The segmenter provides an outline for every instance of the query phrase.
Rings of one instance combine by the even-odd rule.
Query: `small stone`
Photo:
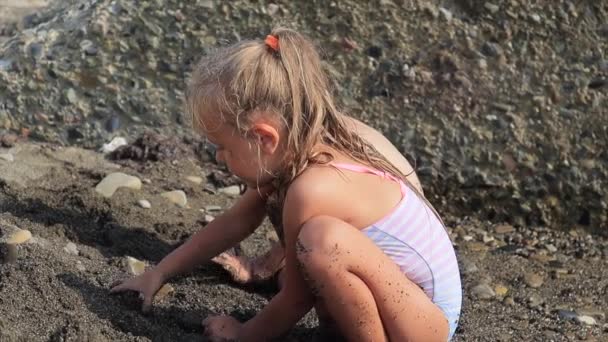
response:
[[[195,176],[187,176],[186,179],[187,180],[193,183],[198,185],[202,184],[203,180],[201,177]]]
[[[79,271],[83,272],[86,271],[86,267],[84,266],[80,260],[79,259],[76,263],[75,268]]]
[[[484,6],[489,12],[493,14],[497,13],[500,9],[500,8],[498,5],[487,2],[484,5]]]
[[[267,239],[272,242],[279,242],[279,237],[275,230],[270,230],[265,234]]]
[[[120,147],[128,144],[126,139],[122,137],[114,137],[110,142],[103,145],[101,149],[101,152],[105,154],[111,153]]]
[[[502,285],[496,285],[494,289],[495,292],[497,296],[502,297],[504,297],[508,292],[508,288]]]
[[[496,234],[505,234],[510,233],[515,231],[515,229],[513,226],[509,225],[499,225],[495,227],[494,230]]]
[[[141,189],[142,183],[140,179],[134,176],[132,176],[119,172],[115,172],[117,173],[112,173],[107,176],[96,186],[95,190],[106,198],[110,198],[115,192],[119,188],[123,187],[131,189],[137,190]]]
[[[553,245],[551,244],[546,245],[545,247],[549,252],[553,253],[557,252],[557,248]]]
[[[163,300],[168,296],[174,292],[174,288],[170,285],[168,284],[164,284],[158,291],[155,296],[154,299],[156,302],[159,302]]]
[[[558,315],[559,318],[565,320],[575,320],[577,316],[576,312],[569,310],[565,310],[561,309],[557,311]]]
[[[499,44],[492,42],[485,42],[481,48],[481,52],[485,55],[489,57],[497,57],[503,54],[503,50],[501,46]]]
[[[596,325],[597,323],[597,322],[594,317],[583,315],[579,315],[581,316],[576,316],[575,321],[586,325]]]
[[[204,216],[204,223],[207,224],[215,220],[215,217],[211,215],[208,214]]]
[[[204,209],[205,212],[218,212],[222,211],[222,207],[217,205],[207,205],[209,206],[205,206]]]
[[[528,299],[528,307],[531,309],[533,309],[539,306],[544,302],[542,298],[536,294],[532,294]]]
[[[235,197],[240,195],[241,191],[240,187],[237,185],[232,185],[234,186],[230,186],[219,189],[219,192],[225,194],[229,196]]]
[[[0,159],[9,162],[13,162],[14,160],[14,158],[12,154],[10,153],[0,153]]]
[[[6,243],[10,245],[17,245],[22,244],[28,241],[32,238],[32,235],[30,231],[22,229],[20,229],[15,231],[6,239]]]
[[[69,88],[66,92],[66,97],[70,104],[77,104],[78,100],[78,98],[74,89],[73,88]]]
[[[535,23],[539,23],[541,22],[541,18],[540,15],[536,14],[531,14],[530,17]]]
[[[68,242],[64,248],[62,249],[67,253],[73,255],[79,255],[79,252],[77,246],[72,242]]]
[[[97,54],[98,50],[95,46],[93,42],[89,40],[83,40],[80,44],[81,49],[85,54],[89,56],[93,56]]]
[[[146,209],[150,209],[151,208],[151,204],[148,200],[142,199],[140,200],[138,200],[138,205],[142,208]]]
[[[279,5],[272,3],[270,4],[269,4],[267,8],[267,12],[270,16],[274,16],[278,11],[280,9]]]
[[[146,264],[145,262],[129,256],[126,257],[127,265],[127,270],[132,274],[137,276],[145,272]]]
[[[167,199],[171,202],[182,208],[186,207],[187,203],[187,198],[185,192],[181,190],[176,190],[167,192],[161,194],[161,196]]]
[[[515,305],[515,301],[514,300],[511,296],[508,296],[504,298],[503,303],[504,304],[508,306],[513,306]]]
[[[471,294],[476,298],[484,300],[494,298],[496,294],[492,288],[489,285],[485,284],[478,284],[471,289]]]
[[[3,147],[10,148],[14,146],[18,139],[17,135],[13,134],[5,134],[0,137],[0,145]]]
[[[534,288],[539,288],[544,282],[544,281],[543,277],[535,273],[526,273],[524,277],[524,281],[529,287]]]
[[[453,19],[453,15],[452,12],[445,8],[441,7],[440,6],[439,11],[443,19],[449,22]]]
[[[478,272],[479,270],[475,263],[467,259],[466,259],[462,261],[462,270],[463,274],[472,274]]]

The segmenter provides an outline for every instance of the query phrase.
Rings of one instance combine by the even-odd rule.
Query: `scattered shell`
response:
[[[510,233],[515,231],[515,229],[513,226],[509,225],[499,225],[495,227],[494,230],[496,234],[503,234]]]
[[[485,284],[479,284],[475,286],[470,291],[473,296],[479,299],[490,299],[494,297],[495,297],[496,293],[494,291],[489,285]]]
[[[145,272],[146,264],[145,262],[129,256],[126,257],[127,263],[127,268],[130,273],[134,275],[139,275]]]
[[[214,219],[215,221],[215,217],[211,215],[206,214],[204,218],[204,222],[207,224],[213,221]]]
[[[582,323],[586,325],[596,325],[597,323],[597,322],[594,317],[583,315],[579,315],[581,316],[576,316],[575,320],[580,323]]]
[[[95,190],[106,198],[110,198],[115,192],[119,187],[124,187],[132,189],[137,190],[141,189],[142,183],[140,179],[134,176],[132,176],[119,172],[108,174],[96,187]]]
[[[500,297],[504,297],[508,292],[508,288],[502,285],[496,285],[494,290],[495,290],[496,295]]]
[[[222,207],[217,205],[207,205],[209,206],[205,206],[204,209],[205,212],[218,212],[222,211]]]
[[[186,207],[187,203],[187,198],[185,192],[181,190],[176,190],[174,191],[165,192],[160,195],[180,207]]]

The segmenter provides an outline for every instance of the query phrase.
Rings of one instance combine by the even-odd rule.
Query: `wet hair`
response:
[[[326,74],[322,67],[320,56],[311,41],[298,32],[284,28],[275,28],[270,35],[278,40],[278,48],[268,45],[263,39],[243,41],[204,57],[195,68],[186,95],[187,107],[192,116],[194,126],[202,126],[201,113],[216,113],[222,121],[234,126],[244,137],[259,113],[270,116],[286,134],[284,168],[275,177],[275,185],[279,199],[282,205],[287,187],[311,164],[329,164],[333,158],[329,153],[316,153],[313,148],[319,143],[323,143],[363,164],[394,175],[404,180],[408,186],[418,193],[402,172],[347,126],[341,113],[334,102]]]

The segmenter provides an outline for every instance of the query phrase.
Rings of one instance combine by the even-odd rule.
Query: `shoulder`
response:
[[[340,172],[331,166],[315,166],[309,168],[292,183],[286,193],[283,211],[283,221],[287,230],[290,227],[299,227],[311,218],[316,216],[323,215],[336,216],[339,204],[344,203],[345,195],[341,190],[343,187]]]

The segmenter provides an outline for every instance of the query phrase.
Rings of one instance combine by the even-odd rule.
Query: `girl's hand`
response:
[[[205,319],[202,323],[205,329],[205,336],[209,338],[213,342],[223,342],[236,341],[239,335],[240,331],[242,327],[242,323],[238,321],[234,318],[230,316],[212,316]]]
[[[116,293],[128,291],[135,291],[140,293],[143,298],[142,311],[145,313],[149,312],[151,308],[154,296],[163,284],[163,278],[160,273],[152,269],[140,275],[126,280],[120,280],[112,284],[111,293]]]

